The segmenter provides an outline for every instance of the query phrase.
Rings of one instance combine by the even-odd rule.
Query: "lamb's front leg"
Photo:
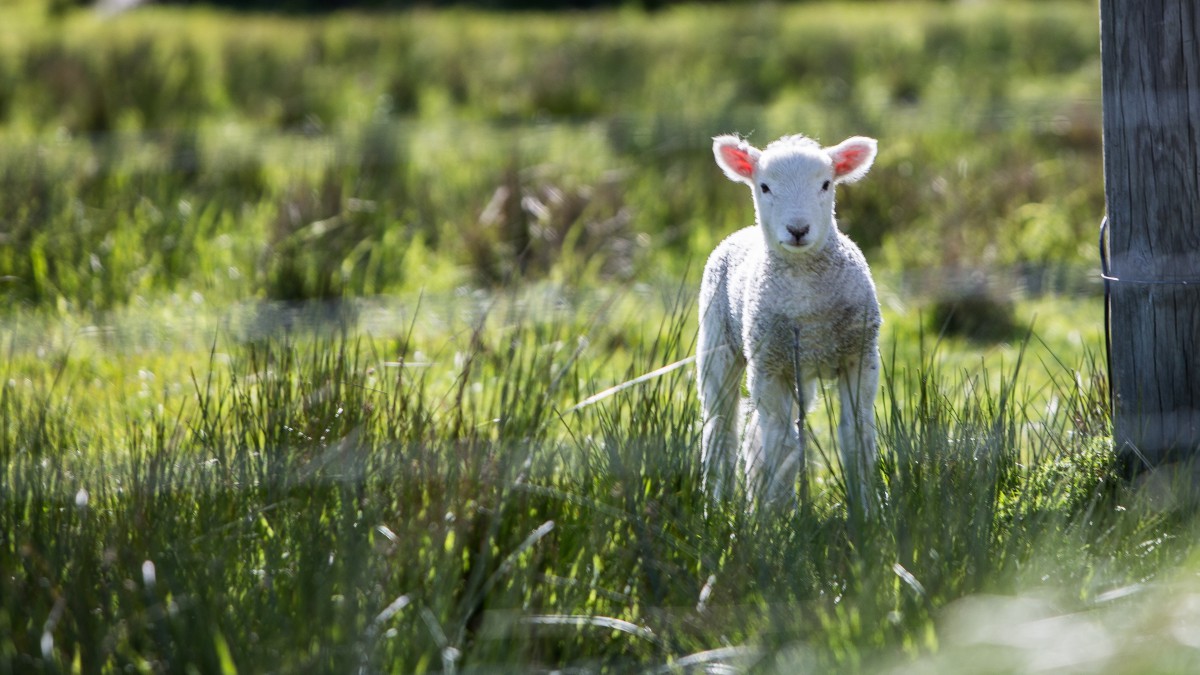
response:
[[[855,500],[865,508],[869,508],[871,477],[876,467],[877,451],[874,405],[880,376],[880,361],[877,349],[873,344],[863,357],[844,364],[839,373],[840,418],[838,432],[841,456],[849,499]]]
[[[748,385],[753,411],[743,451],[748,490],[752,499],[771,503],[794,498],[795,483],[803,452],[803,437],[797,433],[794,417],[794,393],[786,378],[756,370],[752,363],[748,379]]]
[[[728,499],[733,493],[737,451],[737,432],[741,386],[744,370],[739,358],[728,345],[714,340],[712,335],[720,336],[720,331],[700,331],[697,355],[699,375],[699,394],[702,407],[702,442],[703,490],[712,500]]]

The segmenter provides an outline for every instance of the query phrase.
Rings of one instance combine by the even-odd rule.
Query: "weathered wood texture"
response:
[[[1200,458],[1200,440],[1200,0],[1100,0],[1105,186],[1109,225],[1110,274],[1121,280],[1111,283],[1110,327],[1115,442],[1128,458],[1144,458],[1152,464],[1190,457]]]

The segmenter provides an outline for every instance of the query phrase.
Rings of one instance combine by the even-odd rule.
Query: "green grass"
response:
[[[883,455],[872,516],[846,508],[839,470],[833,462],[813,475],[812,500],[797,511],[749,513],[736,503],[707,506],[699,496],[697,405],[691,369],[679,369],[573,412],[570,406],[593,393],[691,353],[694,316],[668,299],[661,328],[627,321],[620,301],[589,310],[529,299],[458,324],[439,339],[421,338],[419,325],[440,320],[437,309],[420,310],[385,334],[300,329],[274,338],[219,333],[210,357],[190,374],[184,392],[152,386],[141,405],[116,404],[108,419],[84,414],[89,375],[68,356],[43,380],[24,383],[11,376],[0,397],[0,533],[2,663],[15,672],[195,667],[203,672],[492,670],[648,668],[702,659],[756,663],[772,668],[864,669],[953,658],[942,609],[964,598],[1019,594],[1050,598],[1029,613],[1093,612],[1102,626],[1108,594],[1170,582],[1189,568],[1191,521],[1115,480],[1102,378],[1093,359],[1066,366],[1047,359],[1035,340],[1002,367],[946,372],[931,342],[884,345],[890,358],[879,403]],[[830,437],[814,419],[814,441],[828,455]],[[1185,644],[1158,656],[1196,660]]]
[[[0,10],[0,211],[7,214],[0,258],[0,291],[8,303],[54,311],[93,311],[199,293],[218,306],[253,296],[285,300],[433,291],[547,278],[579,286],[636,279],[669,284],[691,272],[724,235],[752,220],[748,199],[712,166],[709,137],[739,130],[761,145],[784,133],[806,132],[830,144],[855,133],[879,137],[882,151],[870,178],[840,194],[841,220],[875,263],[890,269],[995,270],[1092,266],[1094,232],[1102,212],[1097,18],[1084,2],[958,5],[911,3],[683,6],[652,15],[635,12],[509,15],[462,11],[297,18],[151,7],[106,20],[82,11],[54,21],[19,8]]]
[[[1096,13],[1087,3],[867,3],[675,7],[661,13],[503,14],[468,11],[287,17],[154,7],[104,20],[83,11],[57,18],[33,1],[0,7],[0,662],[6,672],[428,672],[754,668],[769,671],[1026,672],[1042,668],[1189,673],[1197,667],[1196,522],[1185,475],[1162,470],[1133,485],[1120,478],[1112,452],[1098,290],[1087,276],[1102,205]],[[884,310],[884,382],[877,406],[882,456],[869,515],[847,506],[826,405],[808,418],[815,457],[809,501],[794,510],[749,512],[739,503],[707,504],[700,494],[695,372],[688,364],[578,407],[579,402],[693,354],[698,271],[717,240],[752,221],[749,200],[712,165],[708,138],[735,130],[760,143],[800,130],[832,143],[854,133],[878,136],[882,152],[869,177],[839,194],[840,221],[871,258]]]

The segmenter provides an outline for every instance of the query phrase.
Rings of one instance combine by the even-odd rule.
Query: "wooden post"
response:
[[[1110,277],[1110,383],[1114,409],[1114,443],[1132,468],[1200,457],[1200,4],[1195,0],[1100,0],[1103,101],[1103,135]]]

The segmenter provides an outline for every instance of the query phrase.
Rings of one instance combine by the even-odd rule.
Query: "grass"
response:
[[[0,8],[0,351],[0,672],[400,672],[688,670],[1026,672],[1043,668],[1191,672],[1197,664],[1196,522],[1184,475],[1161,470],[1138,484],[1122,480],[1113,459],[1097,290],[1085,277],[1101,212],[1097,24],[1087,3],[871,3],[674,7],[660,13],[502,14],[469,11],[287,17],[154,7],[104,20],[82,11],[57,17],[29,1]],[[698,266],[721,236],[752,221],[748,201],[712,167],[706,138],[725,131],[753,132],[754,142],[801,130],[831,142],[858,132],[881,138],[881,155],[869,178],[840,194],[839,218],[871,258],[884,310],[884,382],[877,406],[882,456],[869,516],[847,505],[825,406],[808,418],[816,460],[807,502],[792,510],[749,513],[739,504],[707,504],[699,494],[697,407],[690,366],[610,390],[693,354]]]
[[[6,29],[0,37],[0,209],[8,215],[0,255],[0,290],[8,304],[53,311],[99,311],[196,292],[219,306],[254,296],[287,300],[436,291],[548,279],[582,286],[636,279],[668,285],[691,271],[723,235],[752,221],[748,199],[713,169],[707,138],[739,130],[761,144],[785,133],[804,132],[831,143],[857,133],[881,138],[881,154],[870,178],[841,194],[841,220],[877,264],[889,269],[994,270],[1092,266],[1092,235],[1102,214],[1097,17],[1084,2],[957,5],[910,3],[763,5],[740,7],[679,6],[651,15],[632,12],[509,15],[468,11],[288,17],[152,7],[107,19],[81,11],[54,20],[18,7],[0,10]]]
[[[1006,629],[986,618],[989,596],[1030,597],[1009,613],[1022,619],[1084,616],[1107,632],[1123,625],[1111,602],[1144,608],[1192,568],[1187,511],[1164,507],[1115,478],[1102,374],[1094,359],[1061,365],[1035,339],[987,364],[948,373],[933,338],[891,342],[880,402],[882,459],[873,518],[847,508],[835,460],[813,475],[812,501],[796,512],[748,513],[734,503],[708,506],[698,497],[697,405],[691,369],[679,369],[572,412],[571,407],[593,393],[691,353],[694,316],[685,300],[616,297],[597,306],[534,295],[496,303],[473,318],[424,307],[376,334],[360,331],[365,317],[266,336],[225,328],[179,392],[157,380],[139,405],[111,402],[108,416],[85,415],[91,374],[67,353],[44,378],[20,382],[13,358],[0,402],[2,569],[0,664],[15,672],[195,667],[203,672],[624,669],[709,663],[850,670],[937,663],[948,670],[980,646],[977,633]],[[1195,663],[1188,644],[1169,642],[1155,663]],[[978,632],[944,625],[947,607],[970,614]],[[1003,643],[1016,671],[1037,645]],[[1138,645],[1129,641],[1097,663],[1116,668]],[[829,434],[817,419],[813,439],[830,458]],[[645,325],[645,310],[662,302],[661,326]],[[1177,603],[1176,629],[1195,615]],[[446,333],[425,332],[447,318]]]

